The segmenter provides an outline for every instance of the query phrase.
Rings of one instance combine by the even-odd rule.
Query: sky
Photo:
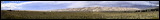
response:
[[[1,10],[51,10],[60,9],[71,8],[75,8],[88,7],[121,7],[134,8],[144,9],[152,7],[157,7],[158,6],[159,8],[159,1],[1,1]]]

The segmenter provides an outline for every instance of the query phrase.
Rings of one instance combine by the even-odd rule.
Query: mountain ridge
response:
[[[63,9],[51,10],[49,11],[130,11],[141,10],[141,9],[136,8],[132,8],[120,7],[83,7],[81,8],[69,8]]]

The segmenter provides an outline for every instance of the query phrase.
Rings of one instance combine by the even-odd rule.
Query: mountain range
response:
[[[131,11],[142,10],[137,8],[132,8],[120,7],[84,7],[82,8],[69,8],[63,9],[51,10],[48,11]]]
[[[54,11],[52,12],[57,11],[63,11],[61,12],[66,11],[91,11],[95,12],[102,11],[138,11],[136,12],[144,11],[142,12],[151,11],[159,11],[159,7],[149,8],[144,10],[144,9],[132,8],[120,7],[83,7],[81,8],[69,8],[63,9],[51,10],[8,10],[11,11],[43,11],[47,12],[45,11],[49,12],[47,11],[51,12]]]

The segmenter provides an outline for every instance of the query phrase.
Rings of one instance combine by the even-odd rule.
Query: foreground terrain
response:
[[[13,11],[1,10],[1,19],[159,19],[159,11],[143,12],[47,12],[33,11]]]

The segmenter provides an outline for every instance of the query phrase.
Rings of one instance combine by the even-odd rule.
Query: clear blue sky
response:
[[[97,6],[104,7],[128,7],[137,8],[144,9],[150,7],[154,7],[158,5],[159,5],[159,1],[151,1],[151,3],[147,1],[2,1],[1,4],[1,10],[10,10],[8,9],[17,10],[50,10],[59,9],[70,8],[74,8],[87,7],[93,7]]]

